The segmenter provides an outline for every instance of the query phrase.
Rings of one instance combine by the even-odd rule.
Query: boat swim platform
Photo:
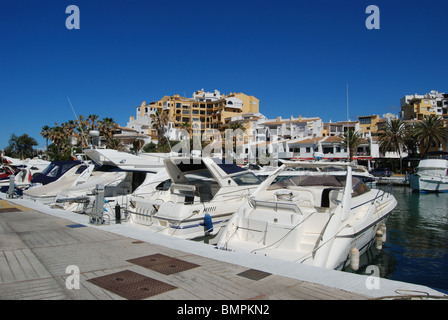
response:
[[[379,288],[368,288],[369,276],[318,268],[260,256],[219,250],[210,245],[151,233],[138,225],[113,223],[97,226],[88,223],[88,216],[51,208],[41,204],[21,199],[7,199],[0,193],[0,300],[181,300],[362,300],[393,296],[399,298],[402,294],[411,292],[441,297],[442,293],[427,287],[379,278]]]

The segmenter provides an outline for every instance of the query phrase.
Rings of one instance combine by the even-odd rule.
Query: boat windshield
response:
[[[216,165],[226,173],[236,184],[240,186],[251,185],[255,185],[259,184],[263,181],[250,171],[235,164],[218,163],[215,161]],[[208,169],[201,159],[201,163],[181,163],[176,166],[184,173],[186,179],[191,183],[200,181],[205,182],[213,182],[217,183]]]
[[[191,183],[193,183],[198,181],[202,181],[215,182],[215,180],[211,174],[207,169],[203,169],[201,170],[200,170],[188,173],[185,174],[185,178]]]
[[[252,185],[256,185],[261,183],[262,181],[259,177],[255,175],[251,172],[245,172],[231,177],[239,186]]]
[[[48,167],[43,170],[41,174],[44,176],[52,177],[56,177],[59,175],[61,175],[70,169],[74,166],[80,164],[80,162],[78,161],[66,161],[68,162],[60,161],[62,162],[57,162],[51,163]]]
[[[313,175],[309,176],[296,176],[285,179],[275,183],[268,187],[268,190],[273,190],[291,187],[292,186],[311,187],[315,187],[336,188],[340,189],[345,188],[346,176],[322,175]],[[352,196],[357,196],[364,193],[370,191],[369,187],[363,182],[363,180],[357,177],[352,177],[352,185],[353,187]]]

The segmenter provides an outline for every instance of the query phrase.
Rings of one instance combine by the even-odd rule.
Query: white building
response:
[[[152,120],[151,119],[151,115],[154,115],[157,109],[151,105],[147,105],[144,100],[140,107],[137,107],[136,116],[131,116],[126,126],[127,128],[135,130],[141,134],[146,134],[151,127]]]
[[[288,119],[282,119],[282,117],[278,117],[277,119],[266,119],[258,124],[268,130],[268,141],[271,135],[276,135],[280,139],[295,139],[307,137],[320,137],[321,135],[323,122],[319,117],[309,118],[301,117],[295,118],[292,116]]]

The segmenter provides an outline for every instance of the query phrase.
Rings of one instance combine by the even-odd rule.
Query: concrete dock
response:
[[[219,250],[210,245],[150,233],[140,226],[126,223],[97,226],[89,224],[87,216],[50,208],[37,203],[19,199],[7,199],[1,194],[0,199],[0,300],[112,300],[135,299],[162,300],[317,300],[340,300],[369,299],[390,296],[399,297],[403,292],[439,296],[444,295],[427,287],[377,278],[379,285],[373,288],[367,284],[373,279],[366,276],[337,271],[321,269],[254,255],[240,254]]]

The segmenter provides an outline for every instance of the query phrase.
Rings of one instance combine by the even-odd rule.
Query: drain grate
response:
[[[77,228],[86,227],[85,225],[81,224],[75,224],[71,225],[66,225],[67,227],[72,228]]]
[[[272,274],[269,273],[254,269],[250,269],[248,270],[247,270],[236,275],[243,277],[253,280],[257,281],[262,279]]]
[[[199,266],[199,265],[174,258],[160,254],[156,254],[133,259],[127,260],[129,262],[152,270],[166,275],[169,275],[188,270]]]
[[[88,281],[100,287],[130,300],[138,300],[147,298],[171,290],[178,288],[171,285],[136,273],[129,270],[123,271],[108,275],[90,279]]]
[[[0,213],[16,212],[20,212],[23,211],[17,208],[12,207],[10,208],[2,208],[0,209]]]

